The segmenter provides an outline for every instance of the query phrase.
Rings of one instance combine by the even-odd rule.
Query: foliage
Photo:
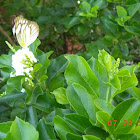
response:
[[[20,76],[10,77],[11,72],[13,72],[12,63],[12,57],[13,53],[11,50],[6,54],[0,55],[0,73],[1,77],[0,82],[0,140],[18,139],[35,140],[91,140],[95,139],[100,140],[125,140],[140,139],[140,128],[139,124],[140,110],[140,99],[139,76],[138,74],[140,65],[139,61],[139,57],[135,57],[139,48],[139,14],[140,0],[128,0],[125,1],[121,0],[81,0],[80,4],[72,0],[52,0],[47,2],[42,0],[36,0],[22,1],[12,0],[10,4],[6,1],[1,2],[5,8],[8,4],[9,10],[5,13],[6,17],[15,14],[15,10],[23,15],[28,19],[34,20],[39,24],[40,30],[40,34],[39,39],[32,43],[29,47],[37,59],[37,63],[34,64],[31,74],[33,78],[30,81],[26,80],[27,76]],[[67,45],[68,39],[72,39],[72,45],[80,43],[84,46],[74,55],[70,54],[60,55],[69,52]],[[134,65],[127,65],[128,61],[133,61]],[[13,46],[16,51],[21,48],[18,46]],[[9,30],[9,25],[5,25],[4,29]],[[39,44],[42,51],[38,49]],[[40,39],[43,44],[40,45]]]
[[[30,49],[39,61],[34,65],[34,69],[32,73],[33,77],[33,85],[29,84],[27,80],[24,80],[26,76],[9,77],[12,70],[11,59],[12,52],[7,55],[1,55],[0,60],[2,77],[1,88],[1,93],[0,101],[1,105],[0,126],[0,139],[6,140],[7,139],[14,139],[18,136],[19,139],[42,140],[50,139],[72,140],[109,139],[126,139],[130,138],[138,139],[140,135],[138,121],[140,114],[140,98],[138,93],[140,89],[136,87],[138,83],[135,73],[135,71],[139,68],[140,64],[135,65],[119,67],[120,61],[119,59],[116,60],[104,50],[100,50],[97,58],[91,57],[87,62],[82,56],[74,55],[64,55],[50,60],[49,57],[53,52],[44,53],[37,48],[39,44],[38,38],[34,43],[30,45]],[[6,59],[10,60],[5,64]],[[23,87],[26,91],[21,91]]]
[[[134,64],[140,61],[139,52],[139,43],[140,45],[139,36],[140,32],[139,27],[139,12],[140,4],[139,0],[133,0],[135,1],[128,0],[124,1],[120,0],[81,0],[79,5],[76,0],[45,0],[47,1],[39,0],[33,0],[25,1],[23,0],[19,2],[16,0],[11,0],[9,5],[9,0],[6,0],[1,2],[2,7],[0,8],[1,14],[1,25],[8,33],[11,37],[11,34],[9,24],[9,20],[10,16],[14,14],[18,15],[22,14],[25,18],[36,21],[39,25],[40,29],[40,34],[39,38],[43,44],[39,47],[44,51],[54,50],[53,56],[58,56],[65,53],[78,53],[88,60],[93,54],[97,59],[98,50],[104,49],[109,52],[113,57],[118,58],[118,57],[126,61],[121,61],[124,63],[131,60]],[[2,44],[1,47],[5,45],[3,35],[1,39]],[[81,47],[74,47],[76,44],[79,45],[79,42]],[[6,11],[5,12],[5,7],[8,7]],[[81,53],[78,51],[84,51]]]

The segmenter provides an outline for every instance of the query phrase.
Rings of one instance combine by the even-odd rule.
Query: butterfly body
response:
[[[21,47],[26,47],[28,46],[35,41],[39,34],[39,27],[37,23],[33,21],[30,21],[26,19],[21,16],[15,17],[16,16],[12,16],[11,19],[11,23],[13,34],[16,38]]]

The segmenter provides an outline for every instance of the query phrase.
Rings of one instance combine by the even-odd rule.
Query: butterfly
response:
[[[13,34],[17,40],[20,46],[23,47],[27,47],[32,43],[35,41],[39,34],[39,27],[37,23],[33,21],[28,20],[21,16],[17,16],[17,17],[14,15],[12,15],[10,21],[11,19],[11,25],[13,33]]]

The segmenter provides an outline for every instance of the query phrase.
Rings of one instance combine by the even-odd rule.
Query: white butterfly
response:
[[[27,47],[32,43],[35,41],[39,34],[39,27],[37,23],[33,21],[30,21],[26,19],[21,16],[15,17],[17,16],[11,16],[11,23],[13,34],[16,38],[21,47]]]

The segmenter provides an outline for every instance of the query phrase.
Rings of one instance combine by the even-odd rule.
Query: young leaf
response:
[[[57,89],[56,89],[51,93],[54,94],[56,99],[59,104],[68,104],[69,103],[66,96],[66,89],[61,87]]]
[[[3,140],[16,140],[18,137],[18,140],[24,140],[22,139],[31,140],[38,140],[39,135],[38,133],[32,125],[26,122],[25,122],[17,117],[16,118],[13,122],[11,126],[10,130],[7,135]]]
[[[125,18],[127,16],[127,12],[123,7],[119,6],[116,7],[118,16],[121,20],[121,18]]]
[[[85,1],[80,4],[80,8],[82,11],[82,12],[86,13],[90,13],[91,6],[90,5],[88,2]]]

